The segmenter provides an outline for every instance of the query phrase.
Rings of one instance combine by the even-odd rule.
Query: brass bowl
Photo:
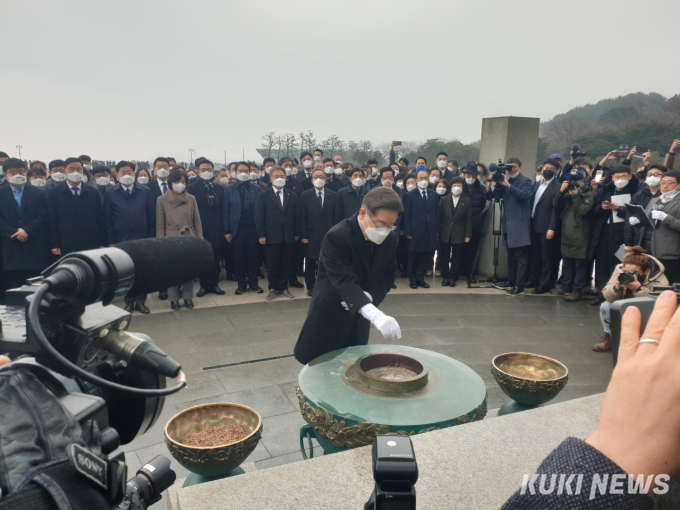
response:
[[[177,414],[170,419],[164,429],[166,445],[172,456],[184,467],[190,471],[206,477],[218,477],[225,476],[241,464],[255,449],[262,435],[262,419],[258,413],[246,406],[229,403],[210,403],[189,408]],[[206,428],[220,425],[237,425],[243,428],[248,434],[244,439],[228,445],[211,447],[196,447],[183,444],[184,440],[190,435]]]
[[[529,406],[536,406],[552,400],[564,387],[568,380],[568,370],[566,366],[558,361],[547,357],[535,354],[517,352],[498,355],[492,360],[491,369],[492,374],[504,393],[512,399],[521,404]]]

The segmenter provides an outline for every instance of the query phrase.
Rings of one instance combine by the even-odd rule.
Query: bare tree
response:
[[[359,147],[361,151],[367,152],[371,152],[374,150],[372,142],[367,140],[363,140],[359,142]]]
[[[546,136],[552,145],[558,147],[564,147],[570,144],[576,139],[584,135],[592,130],[592,126],[584,120],[572,117],[562,117],[552,121],[546,131]]]
[[[347,147],[349,154],[350,158],[354,160],[356,159],[356,155],[359,150],[359,146],[356,142],[352,141],[349,141]]]
[[[680,122],[680,94],[670,98],[662,107],[660,111],[660,115],[674,123]]]
[[[273,148],[277,143],[277,137],[274,131],[262,136],[262,148],[267,150],[267,156],[269,157]]]
[[[283,144],[286,152],[286,156],[290,156],[294,152],[297,145],[296,144],[297,140],[295,135],[291,133],[286,134],[282,135],[283,140]]]
[[[278,148],[277,159],[280,159],[282,156],[284,144],[284,137],[278,134],[276,142]]]
[[[600,123],[612,126],[622,132],[631,127],[639,123],[644,117],[643,105],[639,102],[636,106],[624,107],[617,107],[610,110],[601,115],[598,119]]]

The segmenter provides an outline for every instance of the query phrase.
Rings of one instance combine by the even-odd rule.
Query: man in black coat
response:
[[[298,239],[294,244],[292,253],[290,257],[291,266],[288,272],[289,282],[289,286],[296,288],[302,288],[305,286],[297,280],[297,275],[302,274],[304,259],[304,247]],[[294,161],[289,157],[284,157],[280,159],[279,166],[284,169],[285,173],[286,182],[284,187],[295,194],[299,200],[305,188],[302,181],[295,177]],[[271,181],[269,185],[271,188]]]
[[[49,224],[50,246],[52,254],[56,256],[62,256],[73,252],[100,248],[107,245],[106,232],[106,225],[101,198],[97,189],[91,186],[86,186],[82,184],[83,168],[82,164],[78,158],[67,158],[65,169],[67,180],[49,190],[47,194],[47,203]]]
[[[223,220],[222,207],[224,196],[224,187],[214,182],[214,164],[206,158],[200,158],[197,162],[197,171],[199,179],[187,187],[187,192],[195,197],[201,222],[203,237],[211,244],[214,254],[212,266],[199,276],[200,287],[196,297],[201,297],[210,292],[220,296],[226,292],[220,288],[218,284],[221,270],[221,263],[224,239],[223,232]]]
[[[155,204],[156,200],[148,187],[135,182],[135,164],[127,161],[120,161],[116,166],[119,182],[106,190],[104,197],[104,216],[105,216],[108,245],[113,246],[125,241],[154,237],[156,232],[155,213]],[[145,306],[146,294],[137,296],[125,296],[125,310],[131,312],[135,309],[144,314],[149,314],[149,309]]]
[[[429,288],[429,284],[424,281],[425,270],[428,259],[432,259],[437,246],[438,225],[437,220],[437,208],[438,202],[436,193],[429,188],[429,175],[427,170],[419,170],[416,175],[418,187],[404,195],[403,200],[404,213],[402,219],[402,226],[405,238],[409,240],[408,276],[410,284],[410,288],[414,289],[418,287]]]
[[[166,193],[170,188],[167,183],[170,165],[168,158],[163,157],[159,157],[155,159],[153,166],[153,173],[155,178],[150,182],[148,186],[156,199]]]
[[[46,196],[43,190],[27,183],[27,162],[14,158],[8,158],[2,165],[8,185],[0,188],[0,223],[0,248],[3,258],[3,281],[0,290],[0,303],[4,303],[5,290],[21,286],[29,278],[39,275],[49,264],[47,238],[47,219]]]
[[[257,200],[255,211],[255,221],[260,245],[264,245],[268,271],[269,289],[267,300],[271,300],[278,296],[293,297],[288,288],[288,281],[291,265],[290,261],[293,250],[293,243],[299,240],[299,220],[298,199],[296,194],[284,188],[286,180],[285,170],[280,167],[273,167],[270,173],[271,187],[261,192]]]
[[[554,246],[556,229],[559,218],[559,211],[553,205],[553,200],[556,194],[560,192],[560,184],[555,177],[559,167],[559,161],[548,159],[544,164],[533,186],[531,198],[532,216],[531,245],[530,259],[529,280],[535,287],[531,294],[544,294],[553,288],[557,275],[553,274],[554,260],[556,251]]]
[[[464,168],[461,175],[464,179],[462,195],[470,199],[470,205],[472,213],[472,235],[469,242],[464,244],[462,252],[462,257],[460,269],[460,274],[470,280],[474,277],[473,273],[474,269],[473,265],[478,251],[480,242],[484,233],[485,208],[487,203],[486,190],[484,186],[478,178],[482,173],[479,166],[474,162],[470,161]]]
[[[339,208],[339,202],[337,194],[333,191],[327,189],[326,184],[327,180],[324,170],[318,168],[313,172],[312,179],[315,188],[302,193],[300,203],[300,231],[301,241],[305,248],[305,280],[308,296],[312,295],[316,280],[316,269],[323,239],[328,231],[341,220]]]
[[[338,191],[338,196],[339,200],[341,217],[344,219],[350,218],[358,212],[365,197],[368,191],[364,188],[365,180],[365,175],[363,170],[356,168],[351,171],[350,178],[350,184]]]
[[[350,218],[342,221],[330,230],[324,238],[318,262],[318,276],[308,313],[294,349],[295,358],[301,363],[305,364],[322,355],[341,348],[368,343],[370,323],[374,324],[384,337],[390,339],[402,338],[398,322],[377,309],[392,286],[396,267],[395,252],[397,233],[392,229],[402,208],[401,200],[392,190],[383,187],[373,191],[365,197],[359,212]]]

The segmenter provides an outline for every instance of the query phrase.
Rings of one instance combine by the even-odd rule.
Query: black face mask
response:
[[[544,176],[544,181],[548,181],[552,179],[554,177],[555,173],[554,171],[550,170],[545,170],[542,172],[543,178]]]

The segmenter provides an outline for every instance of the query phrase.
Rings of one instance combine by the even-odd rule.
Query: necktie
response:
[[[79,196],[79,190],[80,192],[79,188],[72,188],[74,196]]]
[[[21,203],[23,188],[14,188],[14,191],[15,199],[19,208],[21,207]]]
[[[426,192],[424,189],[422,192],[422,199],[425,201],[427,201],[427,197]]]
[[[320,208],[324,207],[323,206],[323,201],[322,192],[318,192],[318,200]]]
[[[131,191],[128,187],[126,190],[126,193],[128,197],[131,196]]]
[[[277,197],[279,200],[280,202],[281,200],[281,191],[277,191],[276,193]]]
[[[163,196],[167,191],[167,183],[164,181],[162,181],[163,191],[162,189]]]

